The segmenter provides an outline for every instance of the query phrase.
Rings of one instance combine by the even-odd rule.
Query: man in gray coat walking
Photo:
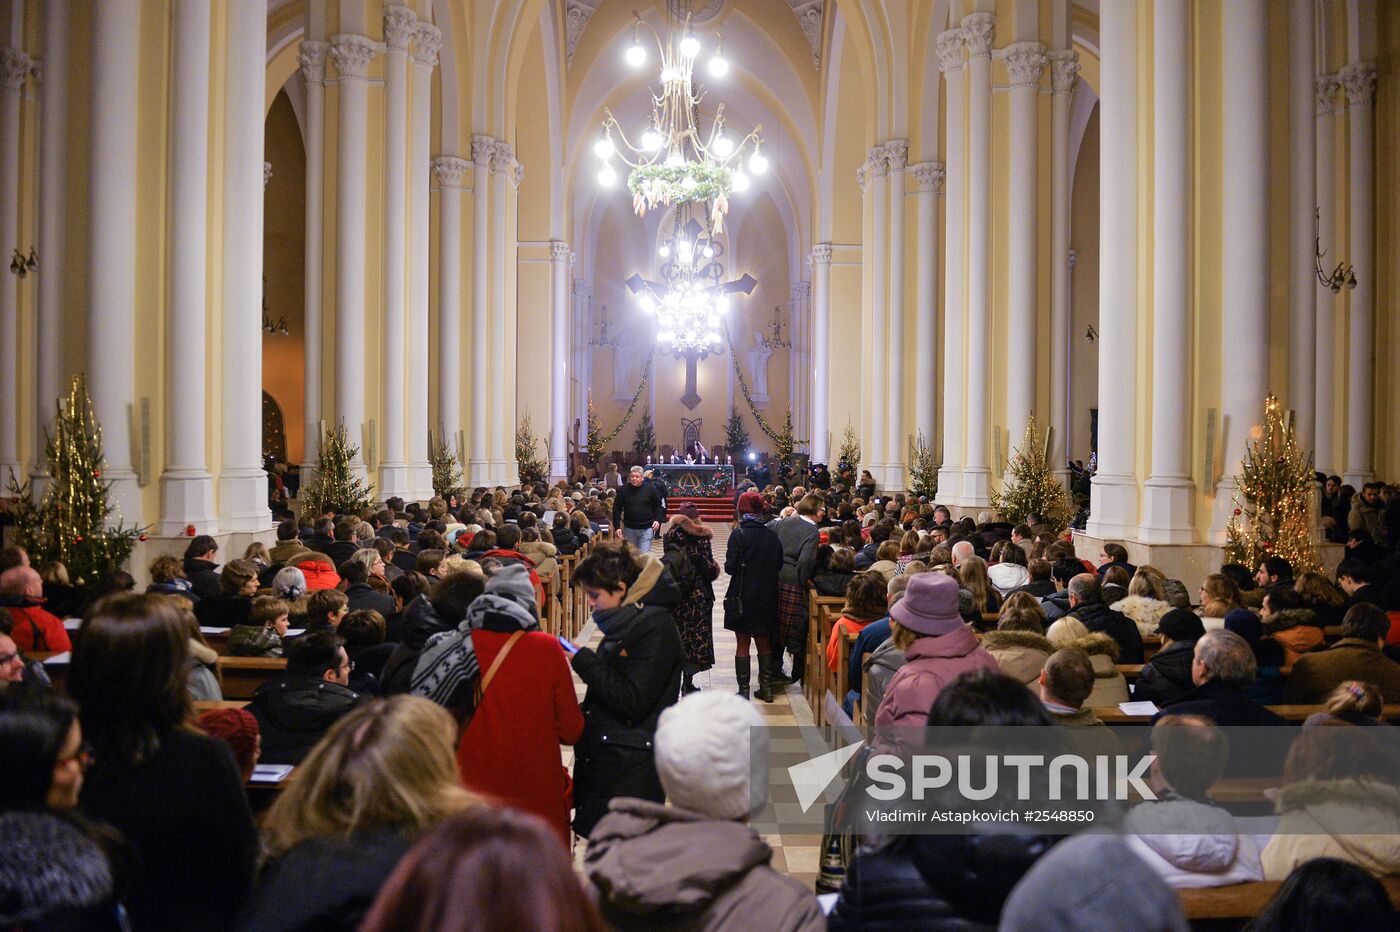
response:
[[[816,554],[820,539],[819,524],[824,516],[825,506],[819,496],[808,494],[797,503],[795,515],[774,523],[772,527],[783,546],[784,554],[783,566],[779,576],[779,616],[775,646],[779,652],[785,648],[794,655],[792,677],[778,677],[792,681],[800,681],[804,675],[808,623],[806,590],[813,574]]]

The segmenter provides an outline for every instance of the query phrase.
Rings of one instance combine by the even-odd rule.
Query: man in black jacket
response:
[[[855,559],[855,568],[858,572],[868,570],[876,561],[876,552],[880,544],[892,536],[894,524],[882,520],[871,527],[869,543],[856,552]]]
[[[615,536],[625,540],[643,555],[650,553],[652,539],[665,519],[664,500],[654,484],[646,480],[642,467],[635,466],[630,469],[627,482],[618,489],[613,505],[611,518]]]
[[[395,603],[392,596],[378,591],[369,585],[369,571],[365,564],[357,560],[346,560],[337,569],[338,574],[347,585],[345,592],[348,602],[348,611],[369,610],[377,611],[386,618],[395,612]]]
[[[1103,632],[1109,634],[1119,644],[1120,650],[1119,662],[1127,664],[1140,664],[1144,662],[1144,652],[1141,636],[1134,622],[1121,613],[1113,610],[1102,601],[1100,577],[1087,573],[1082,573],[1071,579],[1067,588],[1069,596],[1070,615],[1078,619],[1091,632]]]
[[[219,546],[212,536],[201,535],[192,539],[185,552],[183,568],[195,594],[200,598],[218,597],[221,593],[220,577],[217,573],[218,565],[214,560]]]
[[[286,649],[288,663],[286,674],[263,683],[257,690],[247,708],[258,720],[261,737],[261,762],[271,764],[299,764],[310,750],[337,720],[364,700],[348,687],[352,664],[339,637],[329,632],[313,632],[288,642]]]

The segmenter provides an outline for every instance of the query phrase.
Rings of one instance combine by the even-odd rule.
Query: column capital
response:
[[[1049,52],[1047,56],[1050,64],[1052,75],[1052,89],[1054,94],[1068,94],[1073,90],[1081,69],[1078,53],[1072,49],[1061,50]]]
[[[1337,95],[1341,87],[1341,83],[1338,75],[1322,75],[1315,78],[1315,103],[1317,115],[1329,115],[1334,114]]]
[[[385,5],[383,12],[385,42],[389,51],[406,52],[413,37],[418,18],[416,12],[409,7],[399,4]]]
[[[16,92],[21,88],[25,78],[34,67],[35,63],[17,47],[7,46],[0,50],[0,79],[6,92]]]
[[[964,51],[966,43],[966,33],[960,28],[953,28],[940,33],[936,39],[936,47],[940,62],[940,69],[946,73],[960,70],[964,63]]]
[[[811,254],[811,263],[814,265],[828,265],[831,263],[833,254],[833,245],[830,243],[818,243],[813,248]]]
[[[303,40],[300,44],[298,54],[298,61],[306,84],[322,84],[325,79],[325,64],[329,49],[329,45],[325,42],[314,40]]]
[[[571,253],[567,243],[559,240],[551,240],[550,245],[551,260],[554,262],[563,262],[567,260]]]
[[[888,169],[892,172],[903,172],[908,163],[909,143],[908,139],[894,139],[888,141],[884,147]]]
[[[929,161],[912,166],[912,173],[921,192],[938,192],[942,190],[946,175],[944,163],[936,161]]]
[[[1337,77],[1346,94],[1349,107],[1371,106],[1374,102],[1377,79],[1377,69],[1373,63],[1354,63],[1340,70]]]
[[[367,79],[369,62],[377,51],[377,44],[365,36],[353,34],[340,34],[332,37],[329,53],[341,78]]]
[[[442,34],[439,28],[429,23],[421,22],[417,25],[413,56],[415,64],[425,67],[431,71],[437,66],[442,42]]]
[[[510,171],[514,160],[513,148],[508,144],[499,140],[495,140],[492,147],[491,160],[491,172],[498,174]]]
[[[869,150],[867,162],[868,172],[878,178],[887,177],[890,166],[888,156],[888,148],[884,145],[877,145]]]
[[[464,159],[453,156],[440,156],[432,160],[432,169],[434,178],[440,186],[454,187],[458,186],[464,173],[471,167],[471,163]]]
[[[1035,86],[1039,84],[1040,77],[1048,61],[1044,45],[1036,41],[1012,43],[1004,49],[1006,66],[1013,86]]]
[[[522,163],[512,158],[508,176],[510,182],[514,190],[518,191],[523,182],[525,174],[525,169]]]
[[[868,160],[859,166],[856,171],[856,182],[863,195],[867,189],[868,179],[871,166]]]
[[[995,29],[995,14],[988,12],[976,12],[964,17],[961,22],[961,27],[965,35],[969,61],[979,59],[990,59]]]
[[[493,157],[497,143],[493,136],[478,134],[472,136],[472,161],[478,166],[489,167]]]

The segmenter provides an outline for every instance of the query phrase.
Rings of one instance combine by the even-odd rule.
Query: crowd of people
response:
[[[182,556],[155,559],[144,594],[127,573],[80,592],[59,566],[32,567],[19,547],[0,552],[0,886],[0,927],[31,929],[255,929],[954,928],[1183,928],[1174,888],[1285,879],[1253,928],[1386,927],[1396,921],[1378,877],[1400,872],[1400,774],[1384,736],[1364,755],[1341,752],[1325,726],[1382,726],[1384,703],[1400,703],[1400,565],[1385,486],[1350,512],[1363,514],[1333,579],[1271,558],[1254,567],[1227,565],[1191,590],[1109,542],[1091,563],[1037,515],[1014,525],[990,513],[955,521],[947,507],[828,476],[811,487],[741,485],[721,568],[712,530],[692,508],[668,509],[666,488],[636,469],[614,481],[488,490],[416,504],[391,499],[370,515],[307,515],[279,523],[276,542],[227,560],[212,537],[193,537]],[[1108,731],[1094,712],[1133,699],[1155,703],[1151,745],[1159,801],[1130,808],[1118,834],[896,836],[856,849],[838,865],[829,902],[770,866],[772,850],[748,822],[765,805],[767,738],[758,706],[820,671],[808,668],[808,587],[845,601],[820,662],[834,670],[839,638],[853,638],[846,703],[876,729],[1009,724],[1053,727],[1092,746]],[[1279,770],[1278,832],[1264,838],[1238,833],[1208,793],[1237,755],[1217,726],[1283,723],[1267,706],[1283,702],[1319,705]],[[200,628],[228,628],[229,653],[286,659],[244,707],[222,704],[217,658]],[[545,598],[560,594],[560,556],[585,552],[569,579],[584,594],[593,623],[577,643],[541,631]],[[729,575],[721,615],[735,638],[736,695],[695,681],[716,663],[711,621],[720,571]],[[245,786],[257,763],[295,768],[256,821]],[[29,655],[73,651],[61,692]],[[1375,830],[1362,838],[1326,830],[1339,805]],[[1116,664],[1143,664],[1132,688]]]

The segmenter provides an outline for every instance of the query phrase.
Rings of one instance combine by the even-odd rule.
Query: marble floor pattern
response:
[[[737,687],[734,666],[735,636],[723,627],[722,605],[730,579],[723,571],[714,584],[715,600],[712,623],[716,663],[715,667],[696,676],[694,682],[704,690],[736,691]],[[811,888],[819,870],[821,836],[817,835],[781,835],[763,834],[763,838],[773,849],[772,867]],[[813,718],[800,686],[791,686],[772,703],[753,702],[766,723],[775,726],[812,726]],[[708,523],[708,527],[714,532],[713,548],[715,560],[723,567],[730,528],[728,524]],[[575,688],[581,702],[587,688],[575,675]],[[584,844],[580,839],[575,846],[576,863],[582,863]],[[654,542],[652,552],[659,557],[662,551],[659,536]],[[563,748],[564,763],[571,766],[571,749]],[[757,670],[755,661],[750,688],[757,687]],[[602,636],[594,635],[594,643]]]

